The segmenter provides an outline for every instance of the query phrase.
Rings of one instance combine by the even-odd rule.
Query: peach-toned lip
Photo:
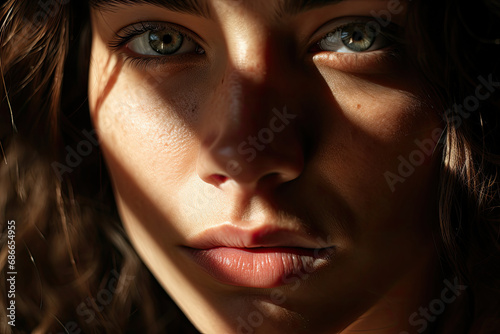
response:
[[[302,230],[293,230],[266,224],[250,227],[241,227],[228,222],[205,230],[189,238],[184,246],[197,249],[205,249],[217,247],[251,248],[264,247],[290,247],[314,249],[328,248],[335,245],[325,244],[319,236],[315,236]]]
[[[308,249],[289,247],[238,248],[228,247],[216,247],[208,249],[200,249],[184,248],[189,256],[207,273],[221,283],[230,285],[257,288],[271,288],[292,283],[294,282],[294,276],[298,275],[302,276],[310,274],[327,265],[330,261],[335,248],[317,249]]]
[[[190,239],[182,248],[185,253],[207,273],[221,283],[237,286],[260,288],[270,288],[294,282],[290,278],[297,274],[309,274],[327,265],[335,251],[335,245],[323,245],[308,234],[267,225],[251,228],[241,228],[230,223],[226,223],[209,229]]]

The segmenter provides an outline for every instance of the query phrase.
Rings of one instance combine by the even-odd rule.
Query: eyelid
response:
[[[323,52],[315,54],[311,59],[316,66],[326,66],[329,68],[345,71],[352,73],[367,74],[374,74],[374,75],[387,73],[394,70],[394,66],[399,66],[402,59],[400,50],[394,47],[388,47],[387,49],[356,53],[328,52]]]
[[[199,45],[204,49],[206,49],[206,44],[200,36],[192,31],[177,24],[168,22],[152,21],[142,21],[130,24],[118,30],[107,44],[110,49],[115,50],[119,49],[127,44],[133,38],[149,31],[161,31],[166,29],[170,29],[178,32]]]

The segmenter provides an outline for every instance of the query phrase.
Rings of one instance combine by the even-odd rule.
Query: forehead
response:
[[[185,13],[210,18],[211,16],[211,10],[210,3],[217,1],[233,5],[241,5],[247,7],[254,7],[263,5],[270,6],[274,9],[276,15],[280,16],[288,14],[291,15],[304,11],[310,10],[318,7],[346,2],[356,2],[356,0],[263,0],[265,1],[257,0],[89,0],[90,5],[93,9],[97,9],[107,11],[112,11],[118,7],[125,6],[151,5],[165,8],[172,11]],[[373,2],[385,2],[385,0],[373,0]]]

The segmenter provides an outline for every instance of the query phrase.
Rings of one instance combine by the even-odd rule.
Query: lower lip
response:
[[[287,247],[265,248],[246,248],[216,247],[208,249],[200,249],[186,248],[187,252],[195,262],[199,265],[210,275],[220,282],[229,285],[259,288],[270,288],[295,282],[292,276],[309,274],[327,265],[329,259],[334,252],[334,248],[316,249],[291,248]]]

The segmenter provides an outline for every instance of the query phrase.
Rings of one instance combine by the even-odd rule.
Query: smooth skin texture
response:
[[[370,17],[372,11],[387,10],[390,1],[352,0],[279,16],[275,15],[281,0],[204,0],[212,17],[171,11],[156,5],[116,5],[112,11],[92,10],[93,37],[89,91],[90,113],[100,136],[101,146],[111,175],[120,216],[136,250],[153,274],[202,333],[349,333],[360,330],[380,334],[414,330],[408,316],[436,297],[437,256],[431,231],[437,222],[436,195],[439,152],[435,153],[392,191],[383,173],[397,171],[401,156],[406,157],[417,148],[414,140],[432,138],[432,131],[440,126],[439,117],[424,99],[417,73],[406,64],[404,55],[393,56],[389,46],[356,54],[318,50],[313,46],[341,21]],[[179,248],[194,236],[225,221],[241,227],[277,226],[307,234],[337,250],[329,266],[309,275],[298,275],[286,285],[269,289],[239,287],[219,283],[184,255]],[[138,55],[129,43],[113,49],[117,31],[139,22],[160,22],[182,28],[204,52],[188,44],[185,53],[172,56]],[[271,143],[255,143],[253,155],[237,149],[245,142],[251,147],[249,136],[257,137],[261,130],[272,126],[277,130]],[[288,124],[273,121],[277,111],[285,111],[291,116]],[[404,11],[393,17],[393,24],[403,25]]]

